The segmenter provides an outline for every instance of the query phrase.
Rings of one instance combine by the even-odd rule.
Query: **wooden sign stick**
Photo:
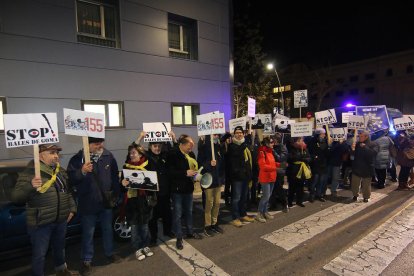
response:
[[[358,132],[357,129],[354,129],[353,143],[356,143],[356,137]]]
[[[213,134],[210,134],[211,151],[212,156],[212,160],[215,161],[215,156],[214,147]]]
[[[90,156],[89,143],[88,136],[82,136],[83,144],[84,157],[84,161],[85,165],[86,163],[90,163]]]
[[[35,176],[36,178],[40,178],[41,174],[40,173],[40,168],[39,151],[39,146],[40,145],[36,144],[34,145],[33,146],[34,163],[35,171]]]
[[[331,139],[330,135],[329,126],[327,125],[325,125],[327,137],[328,144],[331,144]]]

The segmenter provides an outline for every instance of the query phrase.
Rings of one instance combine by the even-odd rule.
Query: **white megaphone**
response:
[[[210,187],[213,181],[213,177],[212,177],[211,173],[200,174],[203,168],[204,167],[200,167],[200,168],[197,173],[194,177],[194,181],[199,181],[202,188],[206,189]]]

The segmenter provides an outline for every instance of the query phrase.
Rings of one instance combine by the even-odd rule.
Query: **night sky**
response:
[[[286,1],[233,0],[234,14],[247,12],[252,21],[260,22],[262,33],[264,38],[263,51],[267,55],[268,59],[276,61],[280,68],[295,63],[303,63],[315,67],[345,63],[410,49],[414,49],[414,1],[394,1],[381,4],[377,1],[373,4],[363,2],[333,1],[323,6],[312,1],[307,4],[303,1],[284,3]]]

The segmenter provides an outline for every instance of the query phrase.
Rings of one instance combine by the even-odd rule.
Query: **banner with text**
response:
[[[347,124],[347,128],[350,129],[356,129],[365,130],[367,125],[367,118],[363,116],[351,115],[350,117],[349,115],[349,120]]]
[[[330,136],[333,140],[333,141],[346,140],[347,138],[348,129],[346,128],[330,128]]]
[[[6,148],[11,148],[25,146],[29,146],[37,144],[42,144],[55,143],[59,142],[58,133],[57,117],[56,113],[32,113],[30,114],[4,114],[4,129],[6,145]]]
[[[197,124],[198,136],[214,134],[220,134],[225,133],[225,122],[224,113],[212,112],[214,113],[210,113],[199,115],[197,115]]]
[[[312,136],[312,130],[313,122],[298,122],[291,125],[291,137],[297,137]]]
[[[251,117],[255,117],[256,101],[255,99],[248,97],[248,116]]]
[[[332,124],[337,122],[336,114],[334,109],[330,109],[322,111],[319,112],[315,112],[315,115],[316,125],[319,126],[327,125]]]
[[[394,121],[394,127],[396,131],[402,130],[413,129],[414,127],[414,115],[403,115],[403,117],[401,118],[396,118],[392,121]]]
[[[96,113],[77,110],[63,108],[65,134],[69,135],[82,136],[86,136],[100,138],[105,138],[104,114],[100,113]]]
[[[171,130],[171,124],[168,122],[154,122],[150,123],[143,123],[143,131],[147,132],[144,138],[144,142],[163,142],[172,141],[172,139],[169,133]]]
[[[229,120],[229,130],[231,134],[233,134],[235,127],[240,126],[244,129],[242,130],[246,130],[247,117],[246,119],[246,117],[239,117],[241,118],[237,118]]]
[[[294,91],[294,108],[307,107],[308,105],[308,95],[307,90],[296,90],[298,91]]]
[[[349,116],[354,115],[354,112],[350,111],[352,112],[343,112],[342,115],[342,120],[341,120],[343,124],[345,124],[349,122]]]
[[[356,115],[363,116],[367,117],[366,129],[370,131],[372,133],[389,128],[389,120],[387,110],[385,105],[379,105],[377,106],[357,106],[356,109]]]

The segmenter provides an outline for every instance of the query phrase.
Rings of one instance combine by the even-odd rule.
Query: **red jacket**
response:
[[[276,168],[280,167],[280,163],[276,162],[273,154],[273,150],[270,148],[266,146],[261,146],[259,149],[258,155],[259,175],[259,181],[261,184],[268,183],[273,183],[276,181],[277,171],[276,173]]]

